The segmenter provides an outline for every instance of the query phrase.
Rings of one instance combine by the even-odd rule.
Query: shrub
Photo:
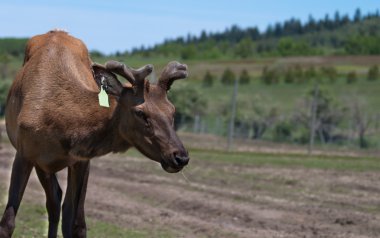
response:
[[[294,83],[295,80],[293,79],[295,78],[293,69],[292,68],[288,68],[285,73],[284,80],[284,82],[289,84]]]
[[[377,65],[373,65],[375,66],[370,67],[369,72],[368,70],[367,78],[369,81],[373,81],[378,80],[380,75],[379,72],[379,67]]]
[[[243,58],[247,58],[252,56],[255,48],[255,46],[250,37],[242,39],[239,43],[235,44],[234,53],[237,57]]]
[[[357,80],[357,75],[355,71],[352,71],[348,73],[347,76],[346,80],[347,84],[351,84],[356,82]]]
[[[317,73],[314,67],[312,66],[310,67],[306,70],[305,69],[304,76],[307,80],[312,80],[316,78],[317,74]]]
[[[324,67],[321,69],[323,76],[324,76],[328,79],[330,83],[335,83],[338,77],[338,75],[337,70],[333,67]]]
[[[249,84],[251,79],[251,78],[247,70],[245,69],[243,69],[240,75],[239,79],[239,83],[243,85],[244,84]]]
[[[11,85],[12,81],[4,80],[0,80],[0,116],[3,116],[4,114],[5,105],[7,96],[7,94]]]
[[[214,77],[208,70],[204,76],[203,81],[203,85],[206,87],[212,87],[214,82]]]
[[[227,85],[233,85],[235,80],[236,80],[235,74],[228,68],[223,72],[223,74],[221,80],[222,84]]]
[[[278,74],[276,70],[274,69],[269,69],[265,66],[263,69],[261,78],[264,84],[271,85],[269,84],[274,84],[278,83]]]
[[[207,98],[202,95],[196,87],[184,84],[180,86],[176,86],[176,90],[172,90],[168,91],[168,95],[169,99],[176,107],[175,120],[174,119],[175,128],[177,129],[183,125],[194,120],[195,115],[204,115],[207,111],[207,102],[208,104]]]
[[[304,73],[300,65],[296,65],[294,68],[294,76],[297,83],[303,83],[305,82]]]
[[[287,122],[289,121],[282,120],[284,121],[281,121],[275,125],[273,133],[273,140],[276,141],[282,142],[287,141],[291,141],[292,137],[292,131],[293,129],[291,123]]]

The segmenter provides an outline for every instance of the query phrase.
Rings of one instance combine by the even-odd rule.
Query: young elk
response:
[[[68,180],[66,193],[62,208],[62,231],[64,237],[86,237],[86,229],[84,206],[89,169],[90,159],[112,152],[126,151],[129,147],[135,147],[149,158],[160,163],[164,170],[171,173],[179,172],[189,161],[188,153],[173,128],[173,117],[176,109],[167,98],[167,93],[174,80],[187,78],[187,66],[176,62],[170,62],[163,71],[156,85],[151,84],[144,78],[152,72],[152,66],[148,65],[136,70],[116,61],[109,61],[104,66],[92,63],[88,56],[88,51],[85,45],[79,40],[62,31],[52,31],[31,38],[27,44],[24,62],[9,92],[6,108],[6,126],[8,135],[12,144],[17,150],[12,169],[8,200],[3,217],[0,222],[0,238],[11,237],[15,227],[15,218],[32,168],[34,168],[45,191],[49,223],[48,237],[56,237],[60,215],[62,193],[55,173],[68,166]],[[98,96],[101,86],[109,96],[109,108],[99,106]],[[115,74],[122,76],[130,82],[131,86],[121,84]]]

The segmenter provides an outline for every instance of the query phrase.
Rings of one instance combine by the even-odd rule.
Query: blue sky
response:
[[[360,8],[362,13],[373,12],[380,7],[378,0],[290,0],[237,0],[233,1],[221,0],[216,1],[194,0],[175,1],[171,0],[152,1],[142,0],[137,1],[117,0],[65,0],[36,0],[32,1],[10,0],[0,0],[0,37],[28,37],[38,34],[44,33],[53,28],[62,28],[68,30],[73,35],[83,40],[90,49],[97,49],[106,53],[122,51],[143,45],[148,46],[161,42],[165,39],[180,36],[185,36],[189,33],[198,35],[203,29],[209,32],[221,31],[233,24],[237,24],[242,27],[257,26],[261,29],[265,29],[268,24],[294,17],[306,20],[311,13],[317,19],[328,13],[332,16],[336,10],[352,15],[356,8]]]

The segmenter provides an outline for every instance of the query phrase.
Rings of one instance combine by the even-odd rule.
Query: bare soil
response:
[[[108,155],[92,161],[86,204],[86,212],[88,217],[112,223],[130,229],[146,230],[154,235],[162,231],[175,237],[343,237],[380,237],[380,174],[375,172],[352,172],[298,168],[277,168],[269,166],[258,167],[245,165],[212,162],[193,157],[189,167],[185,171],[188,181],[180,174],[166,174],[158,164],[145,158],[131,157],[126,154]],[[6,143],[0,151],[0,187],[6,188],[9,183],[9,174],[15,151]],[[44,205],[45,201],[42,189],[33,171],[22,202]],[[62,188],[65,189],[65,171],[59,174]],[[1,199],[5,199],[6,194],[0,194]]]

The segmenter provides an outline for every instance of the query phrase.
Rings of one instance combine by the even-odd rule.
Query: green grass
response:
[[[207,150],[195,149],[190,149],[190,156],[194,159],[199,160],[246,165],[263,166],[269,166],[287,168],[297,167],[313,169],[323,169],[340,170],[361,172],[364,171],[380,171],[380,158],[362,157],[363,158],[355,157],[323,156],[292,155],[288,154],[268,154],[244,152],[231,152]]]
[[[351,71],[356,71],[358,73],[363,75],[367,73],[368,69],[368,67],[360,65],[354,65],[348,64],[346,65],[337,65],[336,68],[339,72],[347,74],[348,73]]]
[[[284,61],[277,64],[286,64],[287,58],[274,58],[238,60],[195,60],[185,61],[171,57],[158,57],[150,58],[136,57],[120,58],[114,57],[115,60],[120,60],[133,67],[138,67],[150,63],[154,65],[156,69],[156,77],[158,77],[159,72],[169,61],[176,60],[189,64],[189,79],[173,84],[173,90],[178,87],[184,84],[195,87],[207,98],[209,111],[208,115],[215,116],[219,116],[221,112],[216,112],[221,102],[225,102],[229,105],[231,99],[233,87],[221,85],[217,80],[212,87],[202,87],[201,80],[204,76],[205,72],[208,70],[213,74],[220,77],[224,69],[229,68],[237,74],[243,69],[247,69],[249,73],[255,77],[250,84],[239,87],[238,99],[248,101],[256,100],[257,96],[261,98],[259,102],[269,107],[274,106],[278,108],[281,113],[289,113],[296,108],[296,104],[313,85],[312,82],[301,84],[287,84],[281,83],[273,85],[265,85],[259,81],[259,76],[264,66],[272,66],[279,60]],[[326,87],[343,102],[355,96],[367,101],[369,110],[376,109],[380,103],[379,91],[380,85],[380,80],[373,82],[366,81],[366,72],[374,63],[368,60],[360,64],[355,62],[355,57],[352,57],[352,62],[346,59],[344,63],[339,62],[339,58],[332,66],[336,67],[339,73],[344,74],[350,71],[357,71],[359,75],[358,82],[350,85],[346,84],[345,78],[341,78],[334,84],[326,83],[324,86]],[[21,66],[21,59],[14,59],[11,64],[10,68],[16,70]],[[94,58],[93,60],[100,63],[105,62],[111,58]],[[303,66],[304,62],[301,61],[298,63]]]
[[[160,229],[152,228],[142,228],[138,229],[121,227],[117,225],[91,218],[86,217],[87,229],[87,236],[93,238],[121,238],[119,237],[128,238],[151,238],[149,237],[165,238],[176,237],[172,231],[159,228]],[[16,219],[16,228],[12,237],[18,238],[43,237],[47,237],[48,225],[48,219],[45,206],[23,202],[22,200]],[[5,208],[7,192],[4,185],[0,184],[0,219]],[[61,230],[61,223],[59,226],[58,237],[62,237]]]
[[[123,228],[119,227],[115,225],[104,222],[99,221],[92,219],[88,219],[87,225],[89,229],[88,228],[87,236],[90,237],[118,237],[143,238],[150,237],[148,233],[149,232],[142,231],[138,231],[130,230]]]
[[[40,237],[46,237],[48,224],[46,210],[44,206],[31,204],[27,203],[22,203],[16,218],[16,228],[14,232],[13,237],[21,238]],[[147,231],[136,230],[128,229],[123,228],[116,225],[101,221],[95,220],[96,219],[86,218],[88,230],[86,236],[93,238],[105,238],[103,237],[111,238],[115,237],[116,238],[122,237],[131,238],[146,238],[151,237],[151,233]],[[159,231],[155,233],[155,237],[171,237],[170,233],[164,232]],[[4,204],[0,204],[1,212],[4,208]],[[59,229],[58,236],[62,237],[60,230]]]
[[[332,156],[310,155],[312,156],[293,154],[275,154],[267,153],[245,152],[228,152],[220,150],[211,150],[195,148],[189,148],[189,152],[190,156],[193,160],[206,161],[220,163],[236,164],[240,165],[267,166],[287,168],[295,167],[314,169],[324,169],[352,171],[358,172],[369,171],[380,171],[380,158],[372,157],[354,157]],[[135,149],[131,149],[126,154],[126,156],[137,157],[144,157]]]
[[[291,84],[286,84],[282,83],[271,85],[265,85],[256,78],[251,80],[252,82],[247,85],[239,85],[238,94],[238,102],[241,102],[240,107],[244,107],[249,106],[246,102],[260,103],[269,107],[277,107],[280,113],[289,114],[297,107],[297,103],[302,101],[307,92],[313,88],[313,83],[309,83],[299,84],[295,83]],[[322,84],[321,87],[328,89],[332,95],[333,95],[339,100],[341,104],[346,105],[350,103],[353,97],[361,98],[359,100],[364,100],[367,105],[369,110],[376,109],[380,103],[379,89],[380,87],[380,80],[372,82],[368,81],[364,78],[359,78],[357,83],[347,84],[344,78],[339,78],[336,83],[331,84],[329,83]],[[207,98],[209,113],[219,115],[218,111],[218,105],[222,103],[229,105],[231,100],[233,90],[233,86],[225,86],[216,81],[212,87],[204,88],[199,80],[193,80],[191,79],[186,82],[179,82],[173,85],[173,91],[177,87],[181,87],[185,84],[195,87],[199,91],[201,95],[207,95]],[[246,110],[253,110],[250,108],[246,108]]]
[[[47,217],[45,208],[43,206],[33,205],[26,204],[22,203],[17,216],[16,221],[16,228],[14,232],[14,237],[42,237],[47,236]]]

